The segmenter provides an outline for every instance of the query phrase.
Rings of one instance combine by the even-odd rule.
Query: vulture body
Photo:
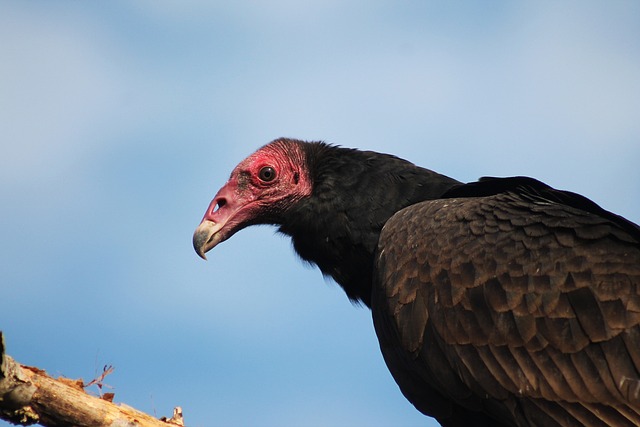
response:
[[[444,426],[640,426],[640,227],[575,193],[557,190],[531,178],[485,178],[468,185],[390,155],[331,146],[324,143],[279,139],[265,146],[240,163],[212,201],[193,237],[194,247],[200,256],[244,227],[256,224],[273,224],[292,238],[295,251],[341,285],[349,298],[369,306],[384,359],[404,395],[420,411],[437,419]]]

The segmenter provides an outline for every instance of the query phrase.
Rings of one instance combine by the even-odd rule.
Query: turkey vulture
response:
[[[539,181],[527,177],[489,178],[466,184],[390,155],[282,138],[269,143],[240,163],[212,201],[192,239],[196,251],[204,259],[205,253],[243,228],[255,224],[273,224],[292,239],[295,251],[341,285],[349,298],[370,307],[384,360],[405,397],[424,413],[436,418],[443,426],[640,426],[640,227],[577,194],[552,188]]]

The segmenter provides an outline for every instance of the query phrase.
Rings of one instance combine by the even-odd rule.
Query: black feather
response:
[[[373,257],[382,227],[392,215],[403,208],[424,200],[436,199],[459,182],[390,155],[338,147],[319,142],[305,143],[306,162],[313,184],[313,197],[302,200],[286,213],[280,226],[280,231],[292,237],[294,249],[305,260],[317,264],[323,274],[330,276],[342,286],[350,299],[370,306],[373,263]]]
[[[341,285],[350,299],[369,305],[384,358],[401,391],[419,410],[438,419],[443,426],[640,426],[640,227],[580,195],[555,189],[530,177],[484,178],[468,185],[390,155],[337,147],[322,143],[280,139],[276,144],[296,147],[312,185],[312,193],[267,220],[291,237],[295,251]]]

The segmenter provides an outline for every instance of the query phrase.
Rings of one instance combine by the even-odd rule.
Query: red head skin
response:
[[[278,216],[298,200],[311,195],[312,187],[306,166],[304,153],[300,145],[293,141],[279,139],[263,147],[245,159],[233,170],[227,183],[220,189],[211,202],[200,224],[194,233],[193,242],[196,252],[206,260],[205,253],[243,228],[254,224],[277,223]]]

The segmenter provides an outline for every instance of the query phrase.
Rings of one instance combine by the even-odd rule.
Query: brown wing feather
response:
[[[524,198],[512,192],[485,197],[450,199],[425,202],[403,210],[389,220],[381,235],[373,300],[374,320],[386,361],[404,393],[424,413],[435,409],[420,393],[427,389],[449,405],[441,420],[466,417],[465,411],[488,411],[507,425],[640,425],[640,241],[608,218],[555,202]]]

